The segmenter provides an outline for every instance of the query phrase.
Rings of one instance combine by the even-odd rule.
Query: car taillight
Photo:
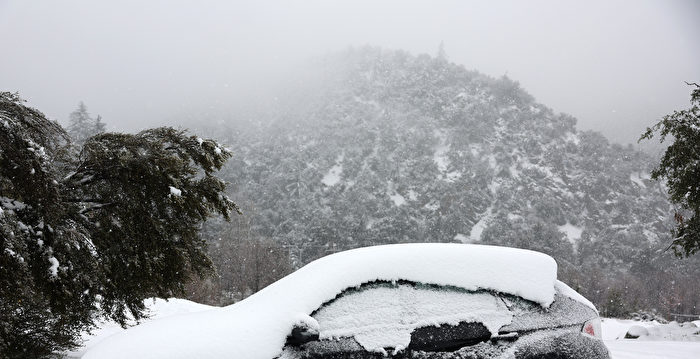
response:
[[[594,318],[584,323],[582,329],[581,328],[582,333],[598,339],[602,339],[601,326],[601,322],[599,318]]]

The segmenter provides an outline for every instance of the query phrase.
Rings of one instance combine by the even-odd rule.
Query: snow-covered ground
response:
[[[611,352],[613,359],[683,359],[700,358],[700,321],[681,325],[674,322],[666,324],[655,322],[642,322],[630,320],[624,320],[604,318],[602,322],[602,330],[604,342]],[[626,333],[631,330],[636,334],[644,334],[637,339],[624,339]]]
[[[700,336],[682,341],[669,339],[675,335],[678,340],[678,331],[673,323],[664,325],[656,322],[641,322],[629,320],[621,320],[604,318],[602,322],[603,336],[606,346],[610,349],[613,359],[685,359],[700,358]],[[148,300],[148,305],[152,316],[151,321],[175,315],[197,312],[214,308],[208,306],[180,299],[171,299],[167,301],[159,300]],[[103,323],[102,327],[94,331],[92,335],[86,335],[83,347],[67,354],[67,358],[80,358],[88,349],[109,336],[124,330],[114,323]],[[653,333],[663,333],[655,338],[639,339],[617,339],[624,338],[625,333],[633,326],[645,327]],[[695,325],[700,326],[700,321],[696,321]]]
[[[637,336],[642,340],[661,341],[695,341],[700,342],[700,321],[684,323],[671,322],[666,324],[663,324],[656,321],[639,321],[606,318],[602,320],[603,336],[603,340],[609,340],[624,339],[627,333]]]
[[[604,341],[612,355],[612,359],[695,359],[700,358],[700,342],[658,341],[638,341],[627,339],[626,340]]]
[[[199,312],[215,308],[210,306],[182,299],[172,298],[166,301],[162,299],[150,299],[146,301],[150,318],[144,321],[152,321],[176,315]],[[83,346],[65,354],[66,358],[79,358],[83,356],[86,351],[106,338],[114,334],[119,333],[126,330],[114,322],[102,322],[92,333],[83,335]]]

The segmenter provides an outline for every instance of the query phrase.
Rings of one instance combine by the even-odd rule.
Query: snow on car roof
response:
[[[317,328],[318,324],[309,314],[348,288],[374,281],[393,281],[404,280],[428,284],[451,286],[472,290],[484,289],[516,295],[547,307],[554,301],[557,266],[553,258],[538,252],[512,248],[467,244],[444,243],[398,244],[362,248],[338,253],[318,259],[242,301],[230,306],[197,313],[171,317],[145,323],[108,338],[89,351],[83,358],[121,358],[128,357],[151,358],[214,358],[227,357],[257,359],[271,359],[280,354],[288,335],[296,323]]]

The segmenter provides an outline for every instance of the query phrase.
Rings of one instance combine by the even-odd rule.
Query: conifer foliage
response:
[[[134,134],[105,133],[87,139],[81,152],[77,153],[65,130],[36,110],[25,106],[16,94],[0,93],[0,273],[0,357],[43,357],[75,345],[77,336],[98,318],[106,316],[124,325],[129,315],[138,320],[144,316],[143,299],[150,297],[169,297],[183,292],[184,284],[195,275],[202,275],[212,270],[204,242],[197,234],[201,224],[209,216],[220,214],[226,218],[239,208],[224,195],[225,183],[213,175],[232,154],[213,140],[204,140],[171,128],[157,128]]]
[[[88,112],[86,105],[82,102],[80,102],[78,108],[70,114],[69,119],[70,122],[67,131],[73,140],[78,144],[83,145],[87,139],[97,134],[105,132],[105,124],[102,120],[101,116],[98,115],[96,118],[92,118]]]
[[[672,136],[674,141],[666,150],[659,165],[652,172],[652,178],[657,179],[663,178],[667,180],[668,191],[672,202],[680,207],[674,216],[678,226],[672,231],[674,238],[672,247],[677,256],[690,256],[700,251],[700,85],[694,83],[688,84],[694,87],[691,94],[691,107],[668,115],[644,133],[640,139],[651,139],[658,130],[661,142],[665,140],[667,136]]]

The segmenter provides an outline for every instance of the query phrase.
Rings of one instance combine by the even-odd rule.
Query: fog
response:
[[[133,130],[163,124],[184,113],[196,115],[231,108],[265,94],[281,75],[313,57],[365,44],[434,55],[442,41],[450,61],[498,78],[505,74],[521,83],[539,102],[579,118],[579,128],[599,130],[616,142],[635,142],[642,130],[665,114],[688,105],[690,89],[683,81],[700,82],[700,1],[582,1],[577,3],[558,1],[247,1],[26,1],[0,0],[0,90],[17,92],[50,117],[63,122],[82,100],[93,114],[101,114],[111,130]]]

